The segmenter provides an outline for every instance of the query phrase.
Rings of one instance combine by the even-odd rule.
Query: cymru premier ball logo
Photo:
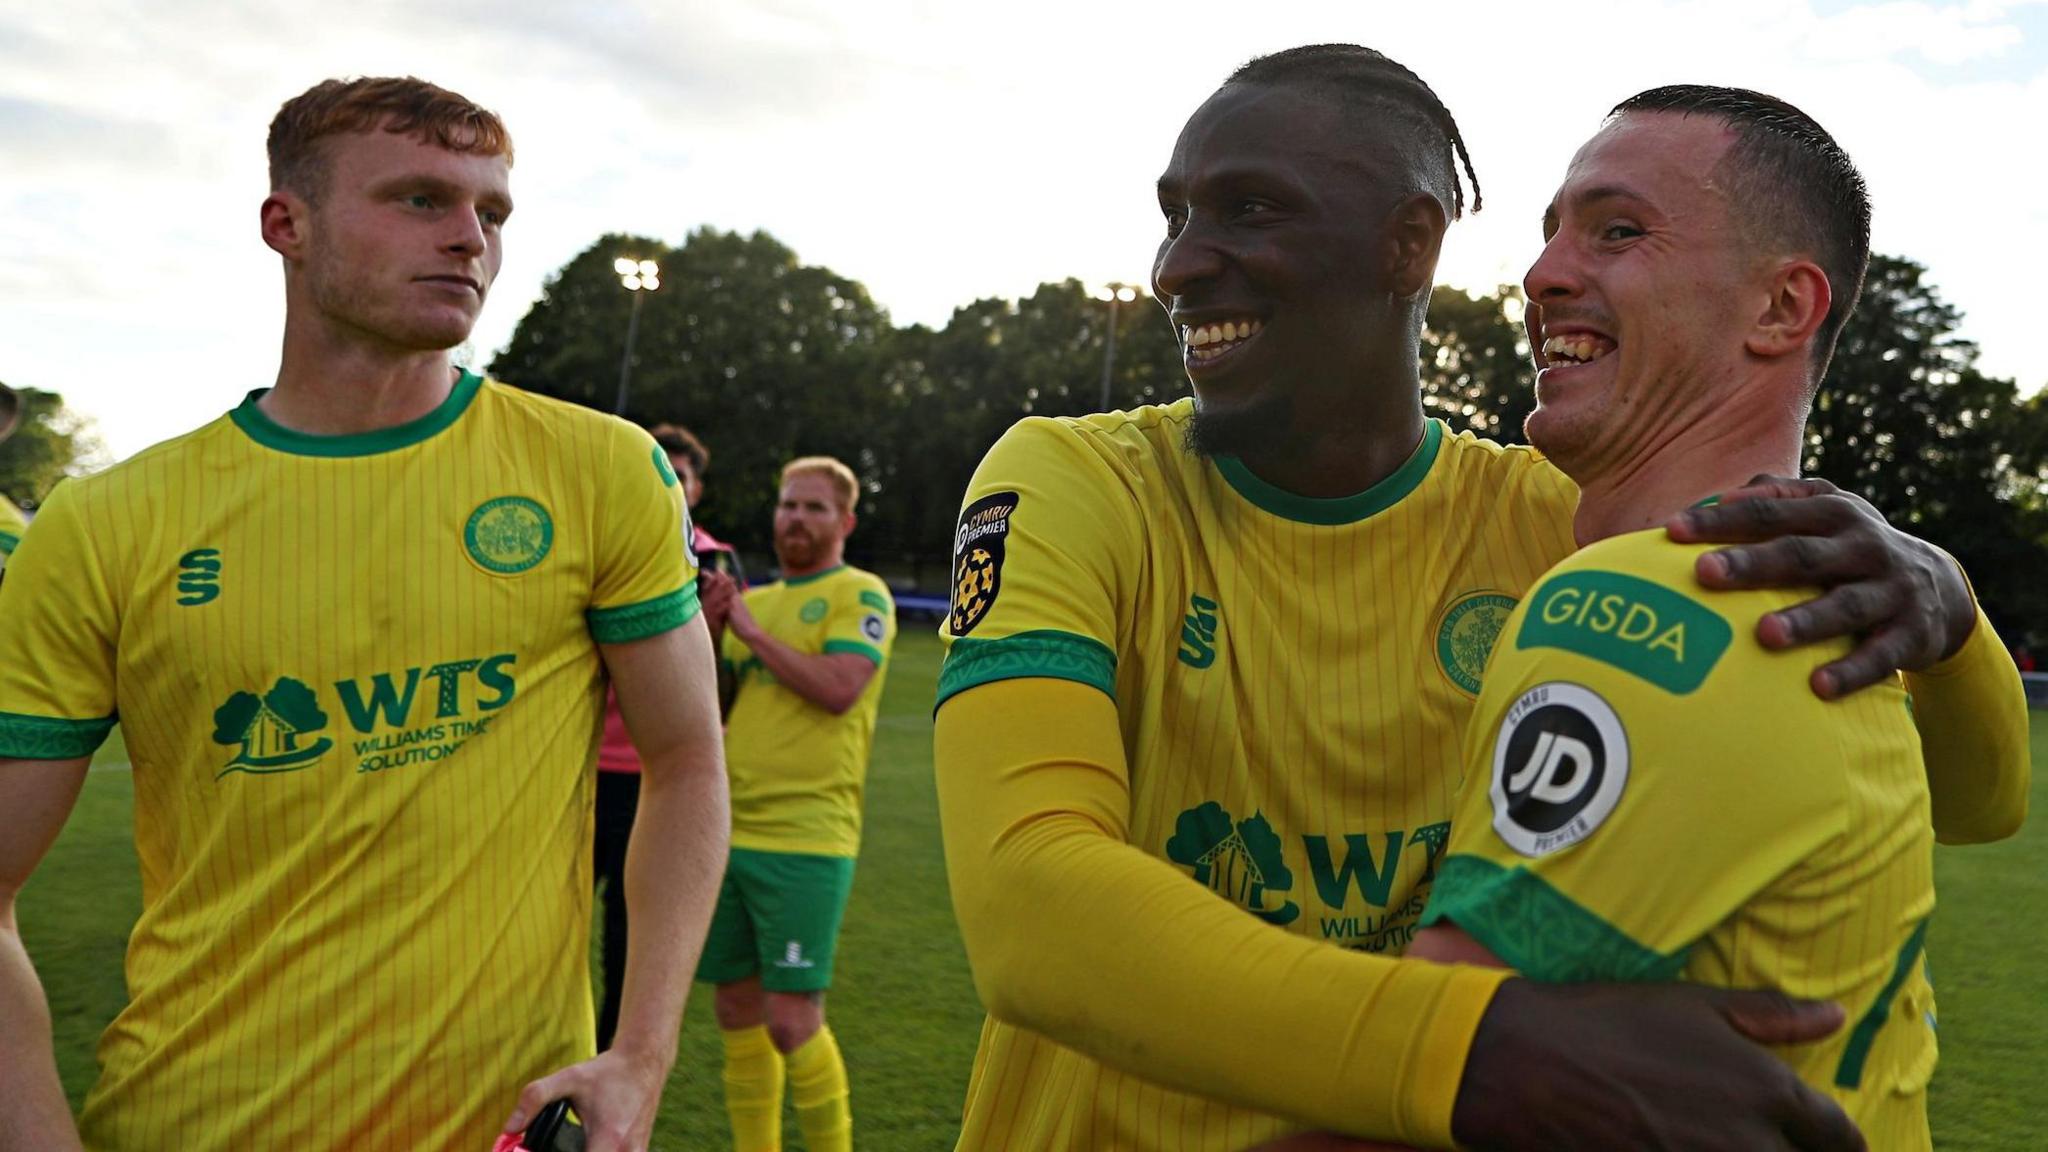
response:
[[[966,636],[985,618],[1000,593],[1006,539],[1019,496],[1014,492],[996,492],[971,503],[961,514],[955,536],[952,597],[949,626],[953,636]]]
[[[553,524],[547,510],[535,500],[517,495],[491,499],[480,506],[469,516],[464,529],[464,541],[467,553],[478,566],[493,574],[510,575],[525,572],[542,562],[552,548]]]
[[[240,750],[215,779],[233,772],[268,773],[291,771],[306,767],[333,747],[333,739],[316,735],[330,723],[311,687],[291,677],[282,677],[263,695],[237,691],[215,711],[213,741],[225,745],[239,745]]]
[[[1484,668],[1495,642],[1517,603],[1514,598],[1494,592],[1481,592],[1467,595],[1455,601],[1441,617],[1436,639],[1436,656],[1443,674],[1463,691],[1476,696],[1480,690]]]

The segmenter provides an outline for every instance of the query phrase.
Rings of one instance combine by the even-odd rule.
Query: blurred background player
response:
[[[638,804],[641,764],[613,692],[607,691],[603,736],[599,747],[593,864],[593,880],[601,886],[603,993],[597,1019],[597,1047],[601,1051],[609,1047],[616,1028],[624,978],[629,928],[624,875],[628,843]],[[681,486],[687,511],[681,523],[701,572],[723,572],[744,588],[744,575],[736,552],[697,525],[694,512],[703,495],[703,476],[709,462],[709,451],[686,427],[663,423],[649,430]],[[721,699],[725,676],[721,668]]]
[[[1842,1112],[1729,1029],[1729,1017],[1811,1037],[1833,1028],[1833,1010],[1692,988],[1549,989],[1474,968],[1399,962],[1448,838],[1463,732],[1495,632],[1515,601],[1571,547],[1572,484],[1533,454],[1450,433],[1420,410],[1417,343],[1444,229],[1465,205],[1458,126],[1428,86],[1397,62],[1358,46],[1325,44],[1259,58],[1241,69],[1187,121],[1156,189],[1164,222],[1153,285],[1180,332],[1193,400],[1086,418],[1023,420],[990,451],[967,491],[955,541],[955,593],[935,721],[934,754],[950,885],[978,991],[989,1009],[966,1102],[961,1149],[1234,1151],[1307,1125],[1438,1146],[1555,1147],[1523,1122],[1540,1109],[1594,1148],[1765,1146],[1789,1125],[1836,1149],[1855,1146]],[[1977,613],[1947,558],[1878,526],[1865,505],[1822,501],[1834,539],[1806,555],[1858,557],[1864,568],[1776,572],[1788,585],[1868,583],[1846,598],[1898,608],[1922,579],[1941,602],[1901,613],[1923,663],[1960,647]],[[1881,646],[1835,668],[1845,688],[1879,677],[1890,657]],[[1970,709],[1948,707],[1941,723],[1970,725]]]
[[[19,543],[26,526],[26,521],[21,511],[5,493],[0,493],[0,579],[4,579],[4,571],[9,557]],[[4,384],[0,384],[0,444],[4,444],[17,428],[22,417],[23,406],[19,394]]]
[[[1922,947],[1934,906],[1933,819],[1920,742],[1903,685],[1893,680],[1831,705],[1803,690],[1815,661],[1847,640],[1816,653],[1766,651],[1754,638],[1756,620],[1793,602],[1792,592],[1700,592],[1691,576],[1702,546],[1673,543],[1659,527],[1692,504],[1741,487],[1757,473],[1796,474],[1804,446],[1805,414],[1860,289],[1868,256],[1870,208],[1861,174],[1825,129],[1783,100],[1740,89],[1682,86],[1648,91],[1618,105],[1604,128],[1577,154],[1545,218],[1546,248],[1524,279],[1540,371],[1529,439],[1581,487],[1574,532],[1583,549],[1548,573],[1509,620],[1474,713],[1454,831],[1413,954],[1507,966],[1541,981],[1693,980],[1718,985],[1763,985],[1843,1005],[1854,1026],[1824,1041],[1783,1051],[1805,1081],[1839,1100],[1877,1152],[1930,1149],[1925,1092],[1936,1061],[1933,995]],[[2024,695],[2012,671],[2004,708],[1981,714],[1985,767],[2007,786],[1941,822],[1975,840],[2011,836],[2025,815],[2029,766]],[[1988,620],[1980,620],[1965,650],[1993,669],[2010,667]]]
[[[859,849],[864,784],[888,658],[896,630],[893,601],[879,576],[844,564],[844,542],[855,527],[860,484],[848,466],[830,457],[803,457],[784,466],[773,528],[780,580],[743,592],[724,574],[705,574],[706,619],[724,630],[721,657],[736,669],[737,694],[727,719],[726,756],[733,797],[732,853],[697,978],[717,984],[715,1007],[725,1046],[724,1084],[736,1151],[778,1150],[785,1077],[809,1152],[844,1152],[852,1146],[848,1084],[843,1058],[825,1018],[824,995],[831,982],[838,933]]]
[[[49,1015],[14,923],[13,899],[75,805],[90,756],[119,717],[131,762],[144,906],[126,957],[129,1003],[105,1032],[78,1128],[96,1151],[394,1148],[468,1152],[522,1127],[548,1099],[572,1098],[595,1152],[644,1149],[673,1056],[691,968],[714,900],[728,826],[709,648],[687,551],[678,546],[681,489],[648,434],[615,418],[518,391],[452,366],[449,351],[468,338],[501,264],[512,154],[503,122],[461,96],[410,77],[323,82],[281,107],[270,129],[271,192],[261,205],[261,238],[283,261],[287,317],[276,383],[201,429],[54,489],[0,589],[0,805],[11,821],[0,845],[0,1117],[10,1151],[80,1148],[52,1060]],[[608,672],[641,752],[645,778],[626,874],[635,925],[613,1049],[594,1057],[588,966],[592,765]]]

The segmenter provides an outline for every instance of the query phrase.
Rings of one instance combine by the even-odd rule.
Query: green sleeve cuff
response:
[[[11,555],[19,545],[20,536],[0,530],[0,555]]]
[[[1677,979],[1686,962],[1689,946],[1667,955],[1646,947],[1525,868],[1508,869],[1477,856],[1453,855],[1441,865],[1421,922],[1424,927],[1449,919],[1520,974],[1542,982],[1665,982]]]
[[[61,760],[91,755],[106,739],[117,721],[114,716],[88,720],[73,720],[0,712],[0,757],[36,760]]]
[[[878,667],[884,664],[884,654],[877,648],[864,642],[841,639],[827,640],[822,647],[822,654],[850,653],[864,656]]]
[[[995,639],[957,639],[952,642],[938,680],[937,705],[965,690],[996,681],[1018,678],[1045,678],[1069,680],[1099,689],[1115,700],[1116,657],[1109,647],[1091,638],[1056,630],[1035,630]]]
[[[624,643],[648,638],[684,625],[699,614],[700,604],[696,586],[693,580],[676,591],[654,599],[634,604],[605,608],[592,608],[586,614],[590,635],[599,643]]]

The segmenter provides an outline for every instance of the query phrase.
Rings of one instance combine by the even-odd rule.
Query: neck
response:
[[[1743,486],[1759,474],[1798,476],[1801,458],[1803,409],[1789,415],[1752,395],[1736,397],[1710,415],[1660,437],[1645,438],[1641,450],[1613,467],[1580,481],[1581,495],[1573,525],[1579,547],[1605,538],[1655,527],[1697,502]],[[1735,412],[1748,413],[1746,417],[1730,417]]]
[[[1248,469],[1263,481],[1300,496],[1323,499],[1347,497],[1371,488],[1400,468],[1414,452],[1423,434],[1425,419],[1421,408],[1419,378],[1412,346],[1403,366],[1383,365],[1376,371],[1326,387],[1304,386],[1293,395],[1291,427],[1283,434],[1238,456]]]
[[[339,329],[323,321],[305,319],[303,310],[288,308],[282,359],[275,385],[257,403],[266,416],[285,428],[314,435],[354,435],[398,426],[428,415],[448,398],[456,378],[448,350],[406,350]]]
[[[799,566],[786,564],[782,564],[782,578],[786,581],[816,575],[844,565],[842,545],[833,548],[819,560],[809,565]]]

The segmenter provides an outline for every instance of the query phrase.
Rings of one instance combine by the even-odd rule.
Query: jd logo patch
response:
[[[1230,813],[1212,800],[1180,814],[1165,850],[1169,859],[1193,870],[1193,879],[1270,923],[1285,926],[1300,916],[1300,906],[1292,900],[1267,898],[1293,889],[1293,877],[1283,860],[1281,839],[1260,812],[1243,821],[1233,822]]]
[[[236,692],[214,712],[214,742],[225,745],[239,745],[240,750],[215,779],[237,771],[262,774],[290,771],[306,767],[326,753],[334,744],[328,737],[310,738],[330,723],[312,688],[295,679],[283,676],[261,697],[249,692]]]
[[[176,603],[182,606],[196,606],[206,604],[217,598],[220,593],[218,578],[222,568],[219,549],[199,548],[188,552],[179,558],[177,590],[180,594]]]
[[[518,574],[536,566],[547,556],[552,547],[553,525],[547,510],[535,500],[518,496],[507,496],[486,501],[470,515],[464,529],[464,543],[471,560],[487,572],[502,575]]]
[[[1002,568],[1010,518],[1019,502],[1016,492],[997,492],[981,498],[963,510],[956,530],[952,597],[949,626],[953,636],[967,636],[984,619],[1000,593]]]
[[[1626,732],[1612,707],[1598,694],[1576,683],[1550,682],[1530,689],[1511,706],[1496,738],[1490,787],[1494,828],[1505,844],[1524,856],[1541,857],[1568,847],[1590,836],[1614,810],[1625,788],[1630,764]]]
[[[1483,671],[1492,647],[1517,604],[1514,598],[1494,592],[1480,592],[1466,595],[1454,601],[1441,617],[1436,637],[1436,658],[1445,677],[1466,693],[1476,696],[1481,688]]]

